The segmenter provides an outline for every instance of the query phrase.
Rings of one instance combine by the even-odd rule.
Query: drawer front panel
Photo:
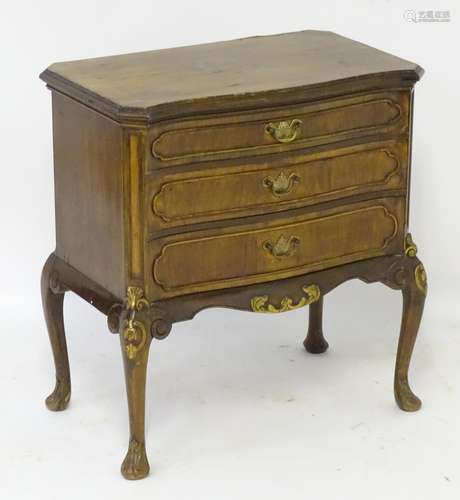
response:
[[[405,187],[407,166],[407,141],[388,141],[350,147],[330,152],[296,156],[276,162],[277,168],[263,164],[255,164],[240,168],[213,168],[191,173],[166,175],[156,179],[147,192],[157,192],[151,199],[153,218],[150,225],[152,230],[167,227],[279,211],[331,200],[351,195],[388,189],[401,189]]]
[[[237,286],[283,278],[345,263],[390,253],[401,250],[404,221],[404,198],[388,198],[368,201],[313,214],[235,229],[185,234],[162,238],[151,243],[153,267],[153,288],[149,292],[155,299],[188,293]]]
[[[153,166],[158,168],[189,163],[286,151],[314,145],[331,143],[351,138],[384,133],[402,133],[408,130],[409,122],[408,117],[409,95],[408,91],[392,91],[328,100],[313,104],[292,106],[269,111],[255,111],[212,118],[185,120],[160,124],[154,127],[151,132],[151,149]]]

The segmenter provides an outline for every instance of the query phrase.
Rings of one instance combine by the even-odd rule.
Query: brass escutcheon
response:
[[[265,126],[265,132],[271,136],[276,140],[281,143],[289,143],[295,140],[299,136],[301,123],[303,122],[299,119],[294,119],[290,121],[281,121],[277,124],[273,123],[270,123]]]
[[[263,243],[263,248],[269,252],[273,257],[279,258],[291,256],[294,252],[300,243],[300,238],[296,236],[291,236],[287,238],[282,234],[275,243],[268,240]]]
[[[279,197],[287,194],[291,192],[295,184],[300,181],[300,176],[295,173],[291,173],[287,176],[282,170],[275,179],[269,176],[263,179],[263,186],[269,190],[274,196]]]

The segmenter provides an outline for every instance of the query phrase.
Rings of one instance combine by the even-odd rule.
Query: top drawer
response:
[[[399,134],[407,132],[409,128],[409,90],[395,90],[348,97],[337,98],[309,104],[302,104],[262,111],[245,112],[232,115],[226,114],[215,117],[166,122],[160,123],[150,129],[151,165],[155,168],[160,168],[191,163],[276,153],[366,136],[374,136],[378,134]]]

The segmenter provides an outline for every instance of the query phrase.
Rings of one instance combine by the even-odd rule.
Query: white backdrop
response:
[[[65,493],[68,498],[97,498],[102,493],[118,499],[133,491],[138,497],[215,499],[238,498],[331,498],[408,498],[412,488],[414,498],[459,498],[460,436],[455,416],[460,408],[458,362],[459,311],[458,298],[460,232],[458,218],[460,171],[458,158],[460,13],[454,0],[432,1],[360,0],[355,2],[288,0],[177,1],[171,2],[97,0],[76,2],[19,0],[2,4],[0,12],[2,181],[0,185],[1,257],[0,303],[3,319],[0,430],[0,498],[58,498]],[[306,310],[271,318],[221,310],[205,311],[193,322],[178,325],[168,340],[152,347],[149,401],[149,444],[153,477],[135,485],[119,480],[118,469],[126,445],[127,421],[118,339],[107,334],[104,318],[72,295],[65,303],[74,385],[73,402],[66,413],[53,415],[45,411],[42,398],[52,385],[53,369],[40,306],[39,279],[42,264],[54,246],[51,114],[50,95],[37,75],[53,62],[305,29],[330,30],[419,63],[427,72],[416,87],[411,208],[411,230],[429,274],[429,300],[413,366],[414,383],[425,403],[420,413],[409,416],[395,410],[391,397],[391,379],[400,311],[400,296],[381,287],[348,283],[326,299],[326,330],[332,349],[324,356],[310,357],[300,349],[306,323]],[[405,10],[450,10],[449,23],[413,23],[403,18]]]

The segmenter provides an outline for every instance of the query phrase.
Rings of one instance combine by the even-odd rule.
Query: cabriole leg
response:
[[[328,344],[323,335],[322,325],[323,307],[323,295],[317,301],[309,305],[309,323],[307,335],[303,344],[306,350],[310,353],[317,354],[325,352],[328,348]]]
[[[121,348],[124,366],[128,404],[130,435],[128,451],[121,467],[122,476],[130,480],[142,479],[148,475],[150,468],[145,449],[145,407],[146,379],[149,348],[151,343],[150,320],[148,316],[149,303],[143,298],[143,289],[136,287],[128,287],[125,307],[120,318],[119,329]]]
[[[403,309],[401,327],[397,355],[395,371],[394,386],[395,398],[398,405],[403,411],[417,411],[421,406],[421,401],[412,391],[409,385],[408,378],[408,373],[411,359],[423,311],[425,299],[427,291],[427,282],[425,270],[421,262],[416,258],[408,259],[410,262],[407,277],[402,288],[403,302]]]
[[[131,327],[126,323],[120,334],[122,353],[124,365],[129,414],[130,438],[128,451],[121,467],[121,472],[126,479],[134,480],[146,477],[150,470],[145,447],[145,402],[147,366],[151,337],[144,324],[139,321],[134,321]]]
[[[130,437],[128,451],[121,467],[122,475],[127,479],[134,480],[146,477],[150,469],[146,453],[145,442],[145,404],[147,365],[150,345],[153,337],[159,339],[163,339],[170,333],[172,324],[168,316],[162,311],[154,307],[145,299],[142,288],[131,286],[127,288],[127,294],[118,327],[124,364],[129,414]],[[109,316],[109,326],[112,332],[116,322]]]
[[[63,304],[65,289],[59,282],[59,278],[57,273],[54,269],[55,256],[51,253],[44,266],[41,278],[41,291],[44,314],[53,353],[56,373],[56,384],[54,390],[46,400],[46,404],[49,410],[56,411],[61,411],[65,409],[69,403],[71,392],[71,385],[69,364],[63,318]]]

